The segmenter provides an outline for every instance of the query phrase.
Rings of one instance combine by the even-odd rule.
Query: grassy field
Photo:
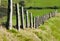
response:
[[[47,6],[60,6],[60,0],[48,0],[50,1],[46,0],[24,0],[25,1],[25,5],[28,7],[31,6],[35,7],[34,6],[42,7],[43,5],[44,7]],[[7,3],[8,0],[3,0],[5,1],[2,0],[2,4],[6,5],[3,3]],[[16,0],[18,1],[14,0],[13,1],[13,3],[16,3],[22,1],[20,0]]]
[[[29,6],[36,7],[43,7],[54,6],[58,6],[59,8],[60,4],[60,0],[24,0],[25,2],[25,7],[31,7]],[[33,13],[33,16],[36,16],[46,14],[52,12],[50,11],[54,11],[54,9],[48,9],[36,10],[32,9],[28,11]],[[8,4],[7,0],[3,0],[5,1],[2,0],[2,4],[4,7],[7,7],[7,2]],[[22,0],[16,0],[18,1],[14,0],[13,1],[13,3],[18,3]],[[60,9],[57,10],[60,12]]]
[[[31,0],[33,1],[29,0],[26,0],[26,6],[39,6],[37,7],[45,6],[43,7],[48,6],[60,6],[59,2],[60,3],[59,1],[60,1],[60,0],[49,0],[50,1],[46,0]]]
[[[31,28],[27,29],[23,30],[23,28],[19,33],[16,29],[8,30],[4,29],[6,28],[2,28],[0,25],[0,41],[60,41],[60,16],[56,16],[56,17],[51,18],[44,23],[44,25],[42,25],[38,28],[40,29],[29,29]],[[25,0],[25,4],[27,4],[24,6],[28,7],[33,6],[33,7],[37,6],[40,7],[53,6],[60,6],[60,0]],[[53,10],[49,9],[37,10],[32,10],[34,9],[28,11],[31,12],[32,12],[33,16],[42,16],[43,14],[47,14],[52,11],[54,11],[54,8]],[[3,0],[5,1],[2,0],[2,4],[4,7],[7,7],[7,0]],[[0,19],[0,24],[2,22],[6,22],[7,17],[2,17],[4,18]],[[15,18],[17,17],[13,16],[13,25],[17,24],[16,23]],[[13,0],[14,3],[16,3],[20,1],[20,0],[15,1],[17,0]],[[60,9],[57,10],[60,11]],[[59,13],[59,15],[60,15],[60,14]]]

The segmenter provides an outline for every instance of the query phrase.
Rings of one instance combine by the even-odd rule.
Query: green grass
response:
[[[29,6],[36,7],[41,7],[54,6],[58,6],[59,8],[60,4],[60,0],[48,0],[50,1],[46,0],[24,0],[25,2],[25,7],[31,7]],[[54,10],[52,9],[48,9],[36,10],[31,9],[31,10],[28,11],[33,13],[33,16],[43,15],[44,14],[49,13]],[[3,0],[5,1],[2,0],[2,4],[5,8],[6,5],[7,8],[7,4],[8,2],[7,1],[9,0]],[[13,3],[18,3],[22,0],[16,0],[18,1],[14,0],[13,1]],[[59,13],[60,11],[60,9],[56,9],[58,10]]]
[[[49,14],[49,13],[54,11],[54,9],[52,10],[50,9],[46,10],[48,9],[36,10],[31,9],[33,10],[29,10],[29,12],[32,12],[33,16],[43,16],[45,14]]]
[[[60,17],[55,17],[53,18],[52,18],[45,22],[43,26],[42,24],[39,28],[40,29],[28,29],[22,30],[19,32],[18,33],[15,29],[9,30],[8,31],[4,29],[2,29],[4,30],[0,29],[0,41],[4,40],[5,41],[60,41]],[[25,0],[25,7],[31,7],[29,6],[38,7],[36,6],[40,7],[53,6],[60,6],[60,0]],[[52,11],[55,11],[50,9],[46,10],[48,9],[39,10],[35,10],[31,9],[33,10],[29,10],[29,12],[32,12],[33,16],[41,16],[45,14],[47,14]],[[8,3],[7,0],[3,0],[5,1],[2,0],[2,4],[4,7],[7,7],[8,4],[6,3]],[[6,22],[7,17],[2,17],[4,18],[0,19],[0,23],[5,22]],[[13,16],[13,25],[16,25],[16,19],[15,18],[17,17]],[[12,3],[16,3],[20,1],[20,0],[15,1],[17,0],[13,0],[14,2]],[[58,9],[58,12],[60,12],[60,9]]]
[[[44,22],[46,23],[39,28],[43,30],[44,30],[44,31],[49,33],[53,36],[59,41],[60,41],[60,34],[59,36],[60,32],[59,34],[60,30],[59,31],[60,27],[60,22],[59,24],[60,18],[59,20],[60,17],[54,17],[56,18],[52,18],[47,21],[48,22]],[[50,37],[52,36],[47,36]],[[47,39],[47,41],[48,41],[48,40]]]
[[[26,3],[25,2],[26,6],[36,6],[40,7],[45,6],[43,7],[48,6],[60,6],[59,4],[60,2],[59,3],[60,0],[48,0],[50,1],[46,0],[27,0],[25,1]]]
[[[4,28],[0,29],[0,40],[2,41],[2,39],[5,41],[13,40],[14,41],[60,41],[60,15],[59,17],[55,17],[51,18],[44,23],[44,25],[42,25],[38,28],[40,29],[32,29],[28,28],[30,29],[24,29],[26,30],[21,29],[19,33],[18,31],[14,29],[10,30],[5,30]],[[7,37],[8,37],[8,38],[7,39]]]
[[[45,6],[43,7],[48,6],[60,6],[60,0],[48,0],[50,1],[46,0],[24,0],[27,7],[32,6],[39,6],[37,7]],[[2,4],[7,3],[8,0],[3,0],[5,1],[2,0]],[[13,1],[13,3],[16,3],[22,1],[20,0],[16,0],[18,1],[14,0]]]

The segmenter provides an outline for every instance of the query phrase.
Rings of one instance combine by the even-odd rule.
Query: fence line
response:
[[[24,7],[23,6],[21,6],[21,9],[19,8],[19,4],[18,3],[15,6],[16,6],[16,28],[20,31],[21,28],[25,29],[25,28],[29,28],[29,27],[33,29],[34,28],[35,29],[35,28],[38,28],[41,24],[44,24],[45,21],[48,20],[49,18],[51,18],[51,17],[55,17],[55,14],[57,13],[57,10],[53,12],[51,12],[49,14],[46,14],[42,16],[34,16],[32,15],[33,14],[28,12],[28,10],[26,10],[26,19],[24,18],[25,17],[25,14],[24,14]],[[12,29],[12,13],[13,13],[13,5],[12,5],[12,0],[9,1],[9,5],[8,5],[8,16],[7,16],[7,24],[6,25],[10,29]],[[20,12],[20,10],[22,11]],[[25,20],[27,20],[25,21]],[[25,22],[27,22],[25,23]]]

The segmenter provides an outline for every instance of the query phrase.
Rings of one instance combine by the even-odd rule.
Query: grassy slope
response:
[[[46,21],[44,25],[41,25],[39,29],[33,30],[30,29],[22,30],[18,33],[17,31],[13,29],[14,30],[9,30],[9,31],[4,29],[3,27],[3,30],[0,26],[0,41],[41,41],[39,40],[44,41],[60,41],[60,27],[59,29],[60,25],[60,22],[59,24],[60,20],[60,17],[57,17],[49,19],[47,22]],[[46,0],[39,0],[35,1],[37,0],[33,0],[31,1],[32,0],[27,0],[26,3],[27,5],[25,6],[33,6],[31,5],[36,6],[53,6],[57,5],[55,6],[60,6],[59,4],[60,2],[60,0],[48,0],[50,1]],[[29,10],[29,12],[32,12],[34,16],[38,15],[42,15],[51,11],[52,10]],[[0,22],[6,21],[6,17],[1,20],[0,21]],[[13,17],[13,21],[15,25],[15,17]],[[1,3],[4,4],[8,4],[6,3]],[[35,3],[32,2],[34,1]],[[17,0],[13,0],[15,1]],[[47,3],[48,3],[48,4],[47,5]],[[3,20],[4,21],[2,21],[2,20]],[[7,39],[7,37],[8,37],[8,38]]]
[[[59,23],[60,22],[60,19],[59,19],[60,17],[55,17],[55,18],[52,18],[48,20],[47,22],[45,22],[45,24],[40,27],[40,29],[42,29],[43,32],[45,32],[46,35],[45,38],[48,37],[48,39],[46,39],[46,41],[49,41],[49,38],[52,37],[53,40],[55,38],[57,41],[60,41],[60,23]],[[47,34],[50,33],[50,35]],[[42,34],[44,34],[42,33]],[[44,38],[44,36],[43,37]],[[55,37],[53,38],[53,37]],[[50,40],[51,41],[51,39]],[[39,36],[39,35],[38,35]],[[41,36],[40,37],[41,37]],[[55,40],[54,40],[55,41]]]
[[[43,6],[60,6],[60,0],[48,0],[50,1],[46,0],[24,0],[27,7],[32,6],[40,6],[38,7]],[[2,5],[3,4],[6,3],[7,0],[3,0],[5,1],[2,0]],[[21,1],[19,0],[15,1],[17,0],[13,0],[14,3],[17,2]]]
[[[6,28],[1,28],[1,25],[0,28],[0,41],[60,41],[60,22],[59,24],[60,20],[60,16],[58,17],[54,17],[45,22],[43,26],[42,24],[39,28],[40,29],[28,29],[22,30],[19,32],[18,33],[15,29],[9,30],[4,29]],[[60,15],[60,14],[59,13],[59,15]]]
[[[50,0],[48,1],[48,0],[33,0],[31,1],[31,0],[26,0],[26,3],[28,3],[28,5],[27,6],[39,6],[40,7],[40,6],[60,6],[59,4],[60,2],[59,2],[60,0]],[[30,5],[29,4],[30,4]]]

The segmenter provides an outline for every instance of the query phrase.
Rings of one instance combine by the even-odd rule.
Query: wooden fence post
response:
[[[41,26],[42,21],[41,16],[39,18],[39,23]]]
[[[51,18],[50,13],[49,14],[49,18]]]
[[[54,15],[55,17],[58,11],[56,9]]]
[[[37,23],[38,21],[38,28],[40,24],[39,23],[39,16],[37,17],[38,19]]]
[[[29,21],[28,10],[26,12],[26,26],[28,29],[29,25]]]
[[[35,17],[35,28],[37,28],[37,17]]]
[[[56,16],[55,15],[55,12],[52,12],[52,17]]]
[[[35,30],[35,17],[33,15],[33,26]]]
[[[49,18],[49,14],[47,14],[48,20]]]
[[[19,4],[17,2],[16,7],[16,26],[19,31],[20,31],[20,17],[19,8]]]
[[[44,21],[46,21],[46,15],[44,15]]]
[[[30,13],[30,27],[33,28],[33,22],[32,17],[32,13]]]
[[[42,15],[40,18],[41,23],[40,21],[41,25],[42,23]]]
[[[53,17],[53,12],[51,12],[51,17]]]
[[[51,18],[50,12],[49,14],[49,18]]]
[[[45,16],[45,22],[47,19],[47,15],[45,13],[44,18]]]
[[[39,26],[40,24],[40,15],[39,17]]]
[[[12,0],[8,0],[8,9],[7,20],[7,24],[6,22],[7,29],[12,29],[12,17],[13,9]]]
[[[24,8],[25,7],[21,6],[21,25],[24,30],[25,28],[25,23],[24,20],[25,22],[24,17]]]
[[[42,18],[42,24],[44,24],[44,16],[40,17]]]
[[[39,21],[37,20],[39,20],[37,15],[35,18],[35,28],[38,28],[39,25]]]

